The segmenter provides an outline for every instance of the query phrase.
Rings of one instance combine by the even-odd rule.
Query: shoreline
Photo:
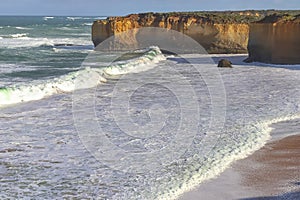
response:
[[[282,199],[300,199],[300,134],[299,130],[300,124],[300,119],[281,122],[271,125],[273,129],[271,133],[271,138],[266,145],[246,158],[235,162],[227,169],[217,177],[213,179],[204,182],[195,189],[185,193],[178,200],[200,200],[212,199],[225,200],[233,199],[254,200],[265,199],[269,200]]]

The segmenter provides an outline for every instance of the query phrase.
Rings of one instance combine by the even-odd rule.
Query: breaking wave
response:
[[[156,63],[165,59],[165,57],[162,53],[158,47],[150,47],[149,49],[142,53],[144,54],[140,56],[139,57],[128,60],[122,61],[120,61],[104,69],[105,74],[112,75],[119,75],[129,73],[137,73],[143,71],[145,71],[145,69],[149,69],[155,66]]]
[[[32,30],[32,28],[26,27],[15,27],[16,29],[23,30]]]
[[[0,88],[0,107],[18,103],[31,101],[35,100],[39,100],[44,98],[55,94],[62,93],[71,92],[77,89],[82,89],[95,87],[102,82],[106,82],[106,77],[112,75],[118,75],[128,73],[133,73],[147,70],[155,66],[155,63],[165,59],[165,58],[158,47],[151,47],[148,49],[144,50],[143,54],[139,57],[123,61],[116,62],[109,66],[105,68],[93,68],[87,67],[84,69],[64,75],[60,77],[49,80],[45,80],[33,82],[28,84],[20,85],[15,85],[8,87]],[[80,80],[77,78],[80,77]]]
[[[50,19],[54,19],[54,17],[47,16],[42,18],[46,21]]]
[[[29,33],[19,33],[17,34],[12,34],[6,35],[2,35],[3,38],[18,38],[27,37],[27,34]]]
[[[5,36],[1,36],[4,41],[5,39],[5,42],[0,43],[0,47],[13,49],[14,48],[32,47],[51,46],[55,46],[58,44],[64,44],[68,45],[70,44],[74,46],[91,45],[91,41],[86,41],[85,38],[41,38],[27,37],[27,34],[12,34],[14,35]]]
[[[187,180],[179,185],[175,178],[175,180],[168,183],[168,190],[166,185],[166,190],[161,189],[161,193],[154,195],[156,199],[164,200],[175,199],[179,198],[183,193],[191,190],[196,188],[197,186],[205,181],[216,177],[223,172],[235,161],[243,159],[247,157],[264,146],[270,139],[272,130],[271,125],[281,122],[293,120],[300,118],[300,114],[292,114],[290,115],[284,116],[258,122],[244,127],[240,131],[244,132],[246,137],[240,137],[232,146],[231,138],[225,139],[223,143],[227,145],[220,145],[215,148],[211,153],[209,157],[205,160],[200,159],[201,156],[196,156],[192,158],[190,162],[189,167],[185,169],[182,175],[182,180]]]

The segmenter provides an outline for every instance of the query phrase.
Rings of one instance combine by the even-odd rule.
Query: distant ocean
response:
[[[225,102],[225,122],[223,128],[208,133],[209,128],[215,125],[210,123],[213,103],[206,82],[198,75],[189,70],[187,62],[182,62],[182,57],[162,54],[159,47],[154,46],[133,52],[129,58],[124,58],[107,67],[112,55],[108,54],[98,55],[96,63],[86,59],[94,52],[91,37],[91,26],[93,21],[104,17],[1,17],[0,18],[0,174],[0,199],[60,199],[64,198],[89,199],[173,199],[208,179],[216,176],[227,168],[232,162],[247,156],[263,146],[270,137],[270,124],[300,117],[300,65],[274,65],[257,63],[247,64],[241,62],[247,55],[199,55],[193,54],[185,55],[197,64],[207,58],[215,62],[207,63],[204,67],[219,70],[226,93]],[[74,92],[77,88],[76,80],[79,76],[89,83],[91,87],[80,87],[81,91],[92,89],[96,92],[93,112],[106,136],[119,148],[123,148],[128,152],[140,152],[155,148],[158,152],[166,147],[173,138],[182,116],[180,106],[185,104],[186,114],[193,114],[194,105],[189,104],[191,97],[187,95],[181,95],[179,103],[171,89],[174,84],[188,83],[194,88],[197,98],[193,100],[199,103],[199,116],[190,120],[197,124],[197,130],[189,147],[183,154],[171,163],[146,172],[128,173],[112,169],[108,163],[103,163],[90,153],[92,147],[87,146],[80,132],[89,128],[88,115],[87,110],[79,110],[81,119],[74,112]],[[114,123],[114,116],[109,108],[119,79],[124,74],[130,74],[125,86],[137,84],[140,76],[159,81],[160,85],[155,82],[139,89],[121,86],[116,89],[129,96],[133,94],[131,108],[128,112],[135,123],[144,125],[150,122],[148,117],[160,115],[161,110],[168,110],[168,115],[162,129],[163,135],[142,139],[124,133],[123,129],[136,131],[130,125],[129,119],[122,124]],[[235,66],[231,69],[217,69],[215,63],[222,58],[230,58]],[[164,69],[170,65],[190,79],[189,83]],[[88,123],[86,127],[76,127],[76,120]],[[189,134],[190,127],[182,127],[182,135]],[[188,94],[180,84],[176,89],[182,94]],[[85,92],[78,100],[79,104],[84,102]],[[99,81],[93,82],[92,75],[97,74]],[[152,113],[144,113],[144,109],[151,109]],[[155,108],[150,105],[154,103],[160,107]],[[217,77],[206,77],[212,80]],[[144,159],[138,156],[134,159]]]

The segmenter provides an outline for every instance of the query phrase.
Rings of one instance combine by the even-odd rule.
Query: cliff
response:
[[[111,36],[131,29],[143,27],[158,27],[175,30],[185,34],[191,37],[204,47],[208,53],[247,53],[247,49],[249,30],[249,22],[260,20],[263,16],[262,12],[252,11],[244,11],[242,12],[219,12],[185,13],[156,13],[134,14],[123,17],[110,17],[104,20],[95,21],[92,27],[92,39],[95,46]],[[124,38],[123,43],[134,43],[135,34],[130,38]]]
[[[300,64],[300,15],[293,16],[291,15],[275,15],[268,16],[262,20],[257,22],[250,25],[249,43],[248,45],[249,57],[247,60],[248,62],[255,61],[268,63],[281,64]]]

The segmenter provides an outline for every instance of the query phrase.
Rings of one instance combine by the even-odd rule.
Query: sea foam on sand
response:
[[[229,168],[216,178],[205,182],[196,189],[186,193],[179,198],[180,200],[213,199],[225,200],[232,199],[242,199],[253,200],[263,198],[274,199],[300,199],[299,186],[299,181],[300,177],[299,173],[300,169],[300,131],[300,118],[295,120],[281,122],[271,126],[275,129],[270,133],[273,139],[262,148],[250,156],[242,160],[236,162]]]

